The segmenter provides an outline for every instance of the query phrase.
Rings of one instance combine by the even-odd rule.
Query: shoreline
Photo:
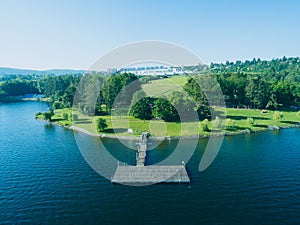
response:
[[[179,136],[162,136],[160,137],[150,136],[150,138],[155,140],[162,141],[166,140],[167,141],[177,140],[188,139],[193,139],[197,138],[201,139],[208,138],[212,136],[218,137],[223,136],[234,136],[238,135],[251,134],[263,132],[274,131],[283,129],[296,128],[300,128],[300,123],[289,126],[270,126],[269,128],[253,131],[252,129],[252,131],[248,129],[242,130],[238,132],[230,132],[216,133],[212,133],[208,135],[203,135],[197,134],[199,135]],[[138,136],[119,136],[114,134],[114,135],[104,133],[102,134],[95,134],[89,131],[79,127],[73,125],[71,126],[63,126],[56,123],[55,122],[51,122],[51,123],[65,128],[74,131],[83,133],[90,136],[104,138],[118,139],[125,140],[138,140],[141,138]]]
[[[52,102],[48,99],[50,98],[18,98],[14,96],[9,96],[5,98],[0,100],[0,104],[2,103],[5,104],[3,103],[8,103],[25,102],[29,101],[34,102],[44,102],[48,103]]]
[[[283,129],[294,128],[300,128],[300,121],[295,121],[294,124],[284,125],[280,126],[274,125],[269,125],[266,127],[259,129],[254,130],[250,128],[246,128],[242,130],[240,130],[236,132],[231,131],[215,132],[211,131],[210,133],[206,134],[194,134],[183,136],[151,136],[151,133],[149,137],[153,140],[162,141],[167,141],[187,139],[200,139],[208,138],[212,136],[217,137],[233,136],[247,134],[251,134],[263,132],[274,131]],[[114,139],[127,140],[139,140],[140,138],[139,136],[117,135],[119,134],[111,133],[94,133],[82,128],[75,125],[67,125],[61,124],[55,121],[51,121],[50,124],[56,125],[64,128],[70,130],[86,134],[87,135],[94,137]],[[36,119],[41,121],[48,122],[41,118],[36,118]]]

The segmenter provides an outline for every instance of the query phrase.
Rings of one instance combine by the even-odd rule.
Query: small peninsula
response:
[[[212,64],[208,66],[195,66],[183,67],[183,73],[164,76],[146,75],[142,76],[122,71],[109,75],[94,73],[85,74],[85,76],[76,75],[54,76],[47,76],[37,81],[41,88],[40,92],[50,99],[50,111],[45,113],[40,112],[35,116],[40,119],[48,120],[63,126],[69,127],[95,135],[112,137],[116,135],[125,137],[138,136],[143,132],[148,132],[155,137],[180,137],[200,135],[202,137],[221,134],[230,135],[299,126],[300,118],[300,87],[299,83],[300,77],[298,69],[300,62],[300,58],[284,58],[267,61],[259,59],[231,62],[223,64]],[[219,85],[227,108],[216,105],[210,105],[206,96],[208,92],[211,96],[216,96],[217,87],[212,85]],[[210,84],[211,79],[217,79],[217,84]],[[196,114],[198,118],[191,118],[192,113]],[[61,84],[55,86],[50,84]]]

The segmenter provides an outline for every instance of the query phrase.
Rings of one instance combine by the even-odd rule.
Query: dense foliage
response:
[[[105,130],[108,126],[105,119],[101,118],[97,118],[95,122],[96,126],[96,130],[99,132],[101,132]]]
[[[0,76],[0,101],[14,100],[23,95],[30,94],[42,94],[49,98],[53,109],[76,107],[83,113],[87,115],[100,115],[111,113],[114,108],[126,108],[130,105],[129,113],[136,118],[145,119],[159,118],[168,121],[188,121],[190,117],[190,112],[194,112],[198,115],[200,120],[210,119],[212,107],[218,105],[221,100],[217,86],[220,85],[227,107],[261,109],[296,108],[300,106],[300,58],[288,58],[284,57],[280,59],[274,59],[269,61],[257,59],[220,64],[212,63],[209,68],[201,66],[185,67],[191,74],[183,88],[185,93],[175,90],[170,94],[161,98],[146,97],[141,88],[141,84],[157,78],[145,76],[140,79],[134,74],[127,73],[105,76],[97,73],[54,76],[55,75],[46,75],[38,77],[34,75],[18,76]],[[211,82],[215,77],[218,83]],[[207,93],[211,98],[206,98]]]
[[[217,78],[225,96],[227,105],[231,107],[263,108],[275,109],[281,107],[300,106],[300,58],[288,58],[284,57],[281,59],[274,59],[270,61],[255,59],[251,61],[246,60],[245,62],[238,61],[234,63],[232,62],[227,62],[224,64],[211,64],[210,70]]]
[[[120,104],[126,106],[130,105],[134,93],[141,89],[141,84],[136,75],[129,73],[121,73],[123,74],[118,74],[112,75],[107,79],[103,86],[103,98],[104,96],[107,111],[111,111],[112,108],[114,103],[118,104],[117,107],[120,107]]]
[[[154,98],[148,97],[144,97],[133,103],[135,104],[132,104],[130,110],[130,114],[136,118],[144,120],[149,120],[153,118],[152,107],[154,100]]]
[[[31,93],[38,93],[38,89],[36,85],[36,82],[29,80],[13,79],[15,80],[9,79],[11,80],[7,80],[0,83],[0,101],[8,101],[11,99],[15,99],[19,96]]]
[[[76,88],[81,78],[77,75],[63,75],[61,76],[46,76],[41,79],[37,80],[37,85],[39,92],[44,94],[45,96],[50,98],[54,108],[55,109],[67,107],[67,108],[72,106],[73,99],[75,94]]]

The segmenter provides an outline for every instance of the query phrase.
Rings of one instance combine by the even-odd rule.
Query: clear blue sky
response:
[[[56,68],[86,69],[100,57],[115,47],[131,42],[146,40],[161,40],[179,44],[193,51],[206,63],[249,59],[256,57],[267,59],[285,56],[300,56],[300,1],[255,0],[247,1],[224,1],[220,0],[194,1],[169,1],[159,0],[144,1],[140,0],[118,1],[98,1],[84,0],[80,1],[58,0],[32,1],[0,0],[0,66],[23,68],[45,69]]]

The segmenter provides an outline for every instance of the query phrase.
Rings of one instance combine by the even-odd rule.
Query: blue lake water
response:
[[[187,164],[187,169],[191,179],[191,184],[158,184],[149,186],[135,187],[113,184],[94,171],[83,158],[78,148],[72,132],[66,129],[48,124],[34,119],[34,112],[47,110],[47,104],[36,102],[0,104],[0,224],[146,224],[282,224],[300,224],[300,129],[285,129],[278,131],[226,137],[219,153],[212,165],[202,173],[197,170],[207,139],[200,140],[198,146],[191,159]],[[106,140],[104,144],[116,158],[125,159],[130,163],[134,162],[135,152],[124,147],[117,140]],[[151,154],[153,162],[170,154],[175,143],[166,142],[159,146],[159,150],[154,150]]]

